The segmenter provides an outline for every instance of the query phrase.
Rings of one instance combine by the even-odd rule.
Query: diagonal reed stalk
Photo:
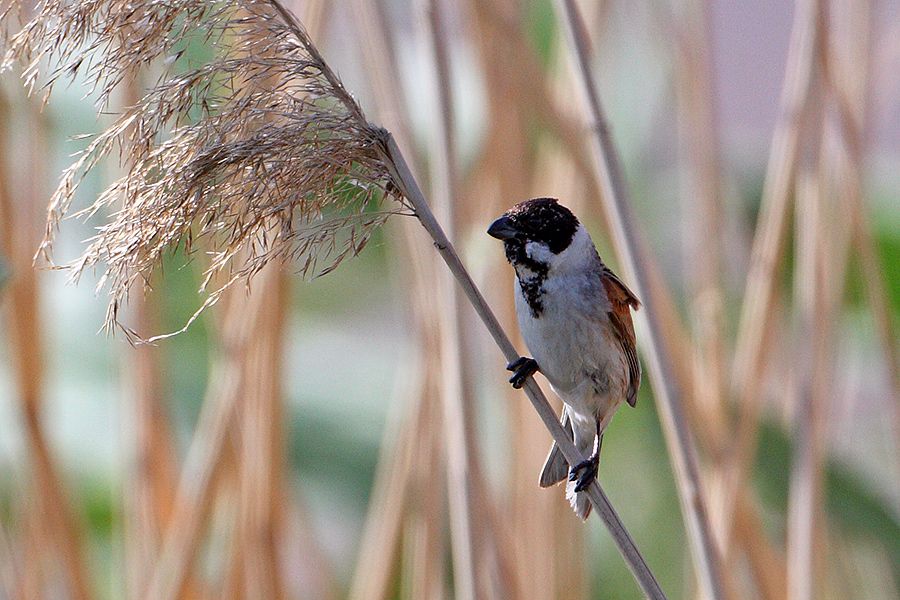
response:
[[[762,197],[762,205],[755,236],[738,330],[732,374],[732,389],[737,401],[738,411],[736,438],[722,492],[718,497],[721,504],[717,513],[720,517],[724,540],[729,540],[736,495],[747,483],[756,446],[756,439],[763,403],[761,383],[767,334],[771,320],[778,268],[784,248],[790,210],[791,191],[796,172],[801,140],[801,124],[814,99],[816,74],[819,67],[816,51],[824,24],[818,17],[825,0],[797,0],[778,119],[772,141]]]
[[[464,382],[463,344],[459,294],[448,272],[441,272],[437,279],[438,287],[436,313],[439,323],[441,383],[448,498],[455,593],[458,598],[474,600],[478,590],[484,587],[476,580],[483,571],[477,568],[477,526],[479,506],[473,501],[478,471],[474,463],[477,459],[470,426],[471,396],[466,393]],[[431,188],[436,210],[452,235],[458,224],[455,206],[458,181],[451,84],[450,59],[444,18],[440,0],[429,0],[424,8],[428,43],[432,57],[437,100],[436,113],[438,123],[432,143],[430,156]]]
[[[497,597],[496,585],[513,597],[517,585],[507,577],[507,547],[500,543],[500,535],[493,516],[493,502],[486,488],[477,444],[472,389],[465,383],[472,380],[472,363],[465,360],[465,351],[463,299],[459,289],[454,286],[450,273],[442,271],[436,263],[433,270],[440,273],[438,281],[438,301],[435,305],[441,340],[440,362],[450,514],[454,561],[454,580],[457,597]],[[459,175],[455,129],[447,10],[449,6],[440,0],[429,0],[426,10],[427,29],[434,66],[438,121],[430,155],[432,196],[441,219],[450,229],[450,236],[461,229],[462,213],[466,207],[459,194]]]
[[[394,140],[388,132],[384,131],[381,140],[382,148],[394,181],[414,209],[417,217],[433,240],[436,249],[449,268],[471,304],[507,360],[512,361],[518,358],[519,354],[493,314],[428,205],[424,196]],[[599,484],[594,482],[587,491],[595,509],[608,528],[619,550],[640,587],[649,598],[666,598],[659,585]],[[533,378],[529,378],[523,389],[565,457],[570,464],[578,464],[583,458],[567,435],[542,391]]]
[[[411,361],[398,381],[382,440],[377,470],[349,595],[350,599],[367,599],[378,600],[388,598],[402,552],[404,527],[408,527],[409,513],[415,512],[416,474],[424,468],[430,471],[439,453],[433,442],[432,430],[437,419],[432,417],[433,406],[438,404],[429,357],[436,353],[431,350],[435,337],[433,320],[426,317],[432,302],[428,274],[422,255],[413,249],[413,223],[403,220],[397,225],[402,242],[394,248],[412,268],[401,274],[410,277],[407,287],[411,288],[412,308],[423,359]],[[398,136],[405,147],[411,147],[411,138],[402,115],[407,115],[393,51],[392,29],[383,1],[358,0],[353,4],[353,16],[367,68],[378,114]],[[425,521],[415,534],[417,539],[411,544],[414,557],[409,561],[416,564],[409,588],[432,590],[435,574],[441,571],[431,560],[430,549],[443,544],[434,542],[438,518]],[[440,476],[435,468],[433,488],[441,489]]]
[[[747,557],[758,588],[765,599],[783,598],[785,577],[783,562],[766,537],[754,524],[759,524],[758,509],[748,488],[740,489],[735,510],[735,540],[729,539],[719,511],[722,503],[715,500],[728,475],[727,448],[730,426],[725,410],[724,299],[721,262],[723,221],[721,196],[724,189],[720,173],[718,130],[714,106],[714,90],[708,2],[704,0],[681,0],[677,14],[665,13],[660,17],[674,44],[674,71],[677,96],[680,152],[684,155],[686,176],[683,187],[688,223],[684,230],[687,264],[691,266],[685,274],[692,294],[690,311],[695,343],[691,395],[684,399],[698,443],[715,466],[715,471],[707,476],[710,516],[718,547],[722,549],[724,569],[731,571],[736,567],[737,554],[731,551],[732,542],[739,544]]]
[[[400,388],[392,401],[393,409],[383,439],[376,480],[350,593],[351,598],[373,600],[388,598],[400,564],[400,591],[410,597],[441,598],[445,591],[445,488],[444,475],[447,471],[442,436],[441,401],[438,388],[441,374],[436,289],[436,272],[431,255],[420,251],[421,232],[413,221],[404,219],[392,224],[400,241],[391,248],[400,256],[391,264],[411,265],[397,274],[406,279],[406,288],[410,289],[411,311],[420,349],[399,377]],[[357,0],[353,7],[353,14],[378,114],[396,135],[405,149],[413,147],[407,119],[406,99],[403,93],[394,49],[393,26],[384,1]],[[398,414],[401,408],[407,409],[405,417]]]
[[[245,383],[241,375],[241,359],[249,336],[260,320],[260,295],[251,295],[245,304],[240,297],[229,303],[223,334],[222,347],[223,358],[213,366],[209,379],[210,383],[193,439],[183,466],[172,516],[164,535],[157,561],[149,577],[146,597],[161,600],[175,599],[183,592],[201,537],[206,518],[213,500],[214,484],[223,465],[223,455]]]
[[[674,381],[675,373],[674,361],[667,346],[660,338],[663,328],[662,319],[654,297],[650,292],[652,285],[645,267],[647,250],[637,228],[618,158],[609,133],[591,68],[588,36],[578,8],[573,0],[560,0],[556,4],[558,17],[564,25],[578,69],[582,93],[590,116],[592,149],[601,186],[603,205],[612,233],[612,241],[629,280],[636,284],[637,292],[643,301],[644,331],[650,343],[644,348],[656,397],[671,461],[675,472],[675,479],[701,594],[706,598],[724,598],[725,590],[719,556],[714,542],[702,493],[703,489],[693,440],[684,414],[680,392]]]

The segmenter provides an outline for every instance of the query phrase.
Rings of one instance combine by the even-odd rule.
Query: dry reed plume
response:
[[[118,322],[118,313],[134,283],[146,282],[166,251],[181,246],[188,254],[201,244],[210,257],[203,287],[217,281],[200,310],[214,303],[226,287],[239,280],[248,280],[271,260],[292,261],[303,275],[324,274],[362,249],[372,232],[392,214],[403,210],[402,202],[383,210],[381,200],[388,192],[388,175],[361,110],[318,53],[302,26],[275,0],[147,2],[133,3],[120,0],[81,2],[50,0],[39,5],[30,21],[11,39],[4,63],[25,62],[25,86],[50,91],[59,78],[82,78],[96,92],[102,110],[119,84],[147,67],[161,70],[158,83],[91,142],[64,174],[50,202],[47,230],[38,254],[50,261],[52,238],[86,175],[105,157],[115,154],[129,169],[89,206],[75,214],[89,217],[102,210],[112,213],[71,268],[75,280],[87,269],[99,268],[110,297],[106,326],[118,325],[134,339],[138,335]],[[205,44],[216,53],[206,64],[190,64],[184,53],[191,44]],[[50,65],[46,80],[39,76]]]

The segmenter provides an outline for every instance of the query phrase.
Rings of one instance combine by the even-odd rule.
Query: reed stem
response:
[[[613,243],[627,276],[635,285],[644,305],[645,333],[649,343],[643,346],[655,394],[657,398],[665,438],[675,473],[675,480],[701,590],[705,598],[722,598],[725,594],[718,552],[715,546],[702,494],[702,485],[694,444],[684,413],[680,392],[675,383],[675,364],[668,347],[660,336],[665,324],[651,290],[646,246],[638,231],[618,157],[609,132],[591,67],[588,36],[580,13],[573,0],[560,0],[556,5],[560,20],[565,25],[591,121],[591,138],[596,170],[600,183],[603,205],[611,230]]]

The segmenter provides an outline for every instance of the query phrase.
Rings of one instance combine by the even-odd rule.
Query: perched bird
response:
[[[549,487],[567,478],[566,495],[577,515],[585,520],[592,507],[585,491],[597,474],[603,433],[622,401],[635,406],[641,374],[636,349],[631,310],[640,307],[638,299],[602,261],[589,234],[571,211],[552,198],[535,198],[515,205],[491,224],[486,233],[503,241],[507,260],[516,271],[515,306],[521,333],[533,358],[522,357],[508,365],[513,387],[520,388],[527,377],[538,371],[544,374],[563,403],[562,423],[580,451],[590,458],[570,468],[556,444],[552,445],[538,482],[543,487]]]

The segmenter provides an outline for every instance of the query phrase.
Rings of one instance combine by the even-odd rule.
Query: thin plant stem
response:
[[[732,387],[739,409],[734,447],[723,492],[720,497],[722,504],[717,514],[721,515],[724,538],[729,538],[736,495],[749,476],[749,467],[755,452],[757,432],[763,403],[761,384],[766,334],[772,311],[779,262],[784,250],[792,183],[795,177],[801,139],[801,122],[810,105],[810,99],[814,92],[817,67],[816,48],[823,24],[817,17],[822,9],[823,0],[797,0],[778,121],[773,136],[762,196],[762,205],[753,245],[750,267],[739,322],[732,376]]]
[[[281,489],[283,459],[281,425],[284,421],[282,413],[281,368],[284,316],[288,286],[287,276],[276,263],[267,266],[257,275],[254,293],[264,298],[260,308],[259,324],[249,342],[242,367],[244,371],[245,393],[238,425],[241,431],[240,462],[240,509],[237,513],[239,535],[244,553],[244,596],[248,598],[265,598],[275,600],[285,597],[281,577],[277,551],[281,536],[283,493]]]
[[[709,2],[705,0],[681,0],[678,19],[681,23],[676,40],[675,68],[679,129],[679,143],[687,175],[682,186],[682,197],[688,217],[684,230],[686,263],[685,277],[690,284],[692,318],[696,350],[694,364],[696,402],[704,406],[706,418],[715,418],[719,429],[725,424],[723,384],[723,352],[724,304],[722,288],[722,186],[720,172],[718,130],[713,99],[714,84],[709,35]]]
[[[646,247],[638,232],[618,158],[605,119],[590,63],[589,41],[578,9],[573,0],[560,0],[556,5],[560,19],[564,24],[578,68],[582,91],[590,114],[594,158],[602,192],[603,206],[612,231],[612,241],[629,279],[636,284],[637,292],[643,301],[644,331],[649,343],[644,347],[655,394],[658,399],[663,429],[675,473],[675,479],[701,592],[705,598],[723,598],[725,593],[719,555],[714,542],[702,494],[702,484],[693,440],[684,414],[680,392],[674,381],[674,363],[667,346],[660,338],[663,324],[650,290],[651,286],[646,269]]]
[[[821,171],[813,171],[814,167],[803,165],[798,175],[796,255],[797,265],[795,292],[800,311],[796,368],[798,372],[796,377],[798,404],[794,417],[795,427],[795,448],[790,480],[787,532],[788,600],[812,600],[821,589],[816,572],[818,531],[821,527],[821,505],[823,492],[824,416],[826,395],[825,374],[831,323],[826,305],[826,294],[823,288],[824,269],[820,238],[824,220],[824,189]]]
[[[398,380],[399,389],[394,395],[392,412],[383,439],[374,489],[350,593],[350,598],[378,600],[388,597],[398,561],[404,565],[400,583],[414,597],[440,597],[444,588],[444,471],[443,446],[440,433],[441,421],[437,378],[440,370],[435,289],[436,271],[429,255],[418,251],[420,231],[413,221],[403,220],[387,226],[396,226],[400,243],[391,247],[401,258],[391,264],[411,265],[395,276],[408,278],[404,287],[410,289],[411,313],[420,351],[411,356]],[[353,7],[353,14],[369,76],[378,115],[395,133],[403,148],[414,148],[406,117],[408,113],[394,50],[393,22],[383,1],[357,0]],[[398,413],[406,409],[405,417]]]
[[[518,359],[519,354],[493,314],[428,205],[401,152],[390,134],[384,130],[382,137],[382,149],[395,182],[413,207],[419,221],[431,237],[438,252],[450,270],[507,361]],[[628,566],[642,590],[650,598],[666,598],[655,577],[600,486],[595,482],[586,490],[595,509],[606,525]],[[577,464],[584,459],[564,430],[550,404],[533,378],[529,378],[523,388],[532,404],[569,464]]]
[[[241,374],[241,356],[250,332],[257,326],[260,311],[258,305],[261,301],[260,295],[251,295],[247,303],[233,302],[226,323],[223,342],[223,359],[211,369],[209,380],[211,384],[203,406],[193,440],[183,467],[171,522],[164,535],[159,558],[151,576],[147,597],[157,600],[173,600],[181,594],[194,558],[213,497],[214,485],[222,465],[222,460],[244,383]]]
[[[439,399],[439,354],[434,352],[429,361],[431,369],[426,373],[418,426],[413,434],[420,439],[420,450],[415,454],[419,466],[412,478],[407,519],[405,523],[402,586],[403,596],[410,598],[442,598],[445,593],[446,538],[445,525],[447,518],[445,477],[435,476],[446,472],[446,464],[441,413],[443,408]]]
[[[438,274],[438,304],[436,308],[440,339],[440,387],[445,435],[445,452],[452,555],[454,564],[454,591],[458,598],[475,599],[479,590],[475,524],[478,505],[472,500],[479,471],[473,463],[477,460],[471,431],[468,425],[472,422],[467,404],[471,400],[465,392],[464,384],[459,293],[449,273],[434,269]],[[432,191],[436,209],[453,236],[457,226],[455,206],[457,184],[456,153],[451,84],[450,60],[445,21],[440,0],[428,0],[425,10],[426,31],[434,65],[434,82],[437,89],[437,123],[430,156]]]
[[[91,595],[81,544],[81,534],[44,430],[42,419],[44,368],[44,351],[40,314],[40,289],[36,270],[30,260],[40,229],[38,213],[39,197],[43,192],[36,188],[46,179],[41,171],[46,154],[45,139],[46,131],[45,116],[29,103],[30,134],[26,150],[32,170],[29,183],[24,184],[19,205],[14,207],[5,185],[9,180],[5,172],[0,172],[0,180],[4,185],[0,192],[0,211],[4,218],[0,220],[0,251],[8,257],[13,274],[6,291],[9,297],[6,324],[26,446],[34,481],[32,488],[35,498],[28,508],[30,519],[34,519],[34,528],[29,528],[29,534],[40,530],[47,535],[42,535],[58,553],[68,592],[75,600],[87,600]],[[6,121],[10,111],[4,95],[0,100],[0,139],[6,141]]]
[[[424,404],[429,398],[422,392],[421,399],[402,423],[398,414],[389,414],[388,423],[383,436],[375,479],[350,590],[348,596],[352,600],[381,600],[389,597],[389,590],[400,548],[400,535],[405,513],[407,509],[413,458],[420,456],[419,446]],[[414,398],[413,394],[398,394],[392,404],[392,413],[397,413],[402,405],[398,398]],[[410,385],[410,389],[422,389],[419,383]]]

